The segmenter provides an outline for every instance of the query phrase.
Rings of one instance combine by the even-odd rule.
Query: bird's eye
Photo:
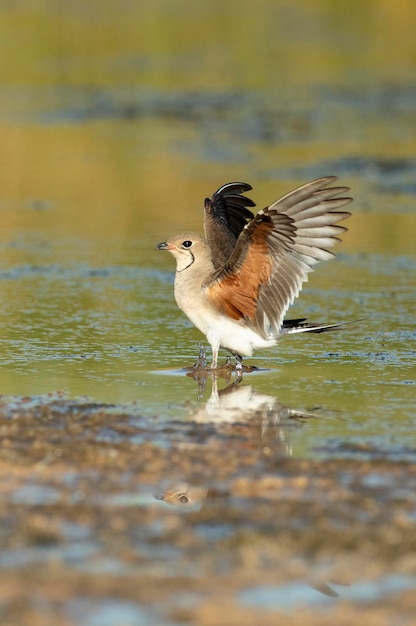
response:
[[[192,241],[188,240],[187,240],[183,242],[182,243],[182,247],[186,248],[190,248],[192,245]]]
[[[179,502],[183,504],[185,504],[189,503],[190,499],[187,495],[183,494],[181,494],[178,498]]]

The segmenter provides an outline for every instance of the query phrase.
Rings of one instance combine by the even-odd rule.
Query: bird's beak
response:
[[[163,243],[159,243],[156,247],[157,250],[169,250],[171,249],[170,245],[166,242],[161,242]]]

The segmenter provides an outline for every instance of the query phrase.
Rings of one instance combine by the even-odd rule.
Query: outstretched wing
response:
[[[253,188],[247,183],[234,182],[226,184],[218,189],[211,198],[206,198],[204,204],[205,209],[204,216],[204,224],[205,236],[212,252],[212,259],[216,270],[226,262],[233,251],[239,236],[245,226],[255,215],[245,207],[254,207],[255,203],[249,198],[241,195],[245,192],[249,191]]]
[[[351,216],[349,212],[335,210],[350,202],[352,198],[338,196],[348,191],[347,187],[328,187],[337,177],[325,177],[310,182],[292,191],[259,213],[243,228],[233,252],[223,267],[219,268],[205,284],[207,298],[218,311],[236,320],[243,319],[265,338],[279,334],[285,313],[299,293],[309,273],[317,262],[329,259],[335,256],[326,249],[333,246],[339,240],[337,236],[348,229],[335,224]]]

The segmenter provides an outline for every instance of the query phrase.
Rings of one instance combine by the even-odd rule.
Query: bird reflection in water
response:
[[[153,496],[158,500],[162,501],[169,505],[188,511],[200,510],[203,502],[207,496],[208,490],[207,488],[198,486],[193,486],[185,482],[178,482],[170,485],[162,492]]]
[[[294,455],[289,438],[294,429],[302,428],[309,420],[328,417],[317,411],[305,411],[291,408],[281,403],[276,397],[256,391],[252,385],[243,383],[241,374],[236,373],[232,383],[233,367],[225,365],[221,377],[230,384],[219,390],[219,371],[207,370],[202,361],[199,367],[187,373],[196,380],[201,394],[205,390],[208,380],[212,381],[212,390],[208,400],[191,415],[192,419],[196,424],[212,426],[217,437],[214,447],[216,451],[215,456],[204,455],[206,440],[202,439],[202,444],[183,441],[181,445],[181,457],[197,447],[201,453],[198,459],[203,468],[199,475],[195,463],[195,456],[191,456],[192,475],[174,477],[174,468],[170,467],[170,477],[161,487],[160,492],[153,497],[177,511],[184,513],[195,513],[212,506],[219,513],[218,524],[232,524],[223,513],[228,507],[230,494],[224,490],[224,477],[221,470],[221,463],[217,464],[221,454],[221,446],[231,447],[237,458],[249,448],[256,450],[258,454],[251,458],[254,468],[260,460],[260,469],[267,471],[269,461],[271,469],[278,458],[285,459]],[[314,574],[299,584],[299,593],[303,593],[302,585],[330,598],[339,597],[339,592],[334,586],[344,585],[349,583],[322,580],[319,575]],[[248,473],[251,469],[249,463],[243,466]],[[253,505],[248,498],[247,506]]]
[[[291,408],[281,403],[276,397],[256,391],[251,385],[243,383],[241,375],[237,374],[233,381],[220,390],[218,385],[219,369],[214,374],[211,369],[209,376],[212,382],[211,395],[201,408],[197,409],[190,418],[197,424],[213,424],[219,437],[232,438],[237,455],[240,445],[245,451],[249,448],[258,451],[256,458],[273,462],[279,458],[286,458],[294,456],[289,434],[295,429],[302,428],[308,420],[320,418],[316,409],[308,412]],[[170,479],[166,486],[155,498],[184,511],[197,510],[209,495],[209,489],[182,478],[175,480]],[[200,395],[205,391],[208,378],[207,370],[201,367],[187,373],[197,381]],[[223,377],[227,383],[231,380],[233,368],[224,366]],[[184,454],[186,454],[186,447],[194,444],[184,444]]]

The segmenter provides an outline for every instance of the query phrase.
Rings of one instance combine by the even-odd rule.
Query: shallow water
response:
[[[416,390],[415,271],[415,37],[416,10],[410,1],[369,2],[355,13],[348,3],[262,2],[171,2],[105,4],[9,2],[2,11],[0,46],[7,61],[0,69],[0,322],[0,437],[0,576],[3,592],[0,611],[7,624],[109,624],[275,624],[281,611],[290,612],[293,624],[358,623],[366,615],[377,624],[414,622],[414,487]],[[201,231],[203,199],[228,180],[247,180],[259,209],[300,183],[330,173],[351,188],[353,213],[335,261],[318,266],[289,315],[317,321],[364,320],[337,333],[283,339],[276,348],[255,354],[246,364],[258,368],[236,385],[234,374],[216,381],[188,376],[204,337],[190,325],[173,301],[173,260],[154,248],[176,231]],[[343,583],[331,598],[332,581]]]

